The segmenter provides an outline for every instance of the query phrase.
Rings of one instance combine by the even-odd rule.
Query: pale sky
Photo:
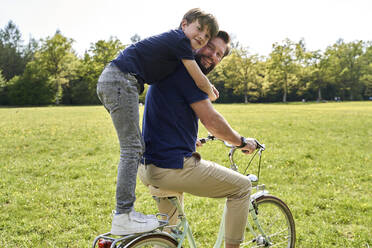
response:
[[[236,41],[248,48],[251,54],[255,53],[266,56],[271,52],[272,44],[288,38],[296,42],[304,38],[307,49],[324,51],[326,47],[333,44],[340,38],[348,42],[356,40],[372,41],[372,0],[235,0],[191,0],[187,1],[171,0],[29,0],[0,0],[0,27],[4,28],[10,19],[15,22],[22,34],[23,39],[27,42],[30,36],[39,39],[53,36],[58,28],[63,35],[74,40],[74,49],[81,55],[94,43],[99,40],[107,40],[112,36],[117,37],[123,44],[129,44],[132,36],[137,33],[142,38],[161,33],[177,27],[183,15],[191,8],[198,7],[215,15],[221,28],[234,36]]]

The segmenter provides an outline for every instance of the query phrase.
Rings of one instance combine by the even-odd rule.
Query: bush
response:
[[[17,76],[12,79],[10,83],[9,92],[9,105],[45,105],[52,104],[54,100],[55,95],[53,87],[48,83],[48,79],[44,77],[39,77],[31,74],[26,71],[21,77]]]

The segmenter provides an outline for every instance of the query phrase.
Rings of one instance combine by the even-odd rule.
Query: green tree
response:
[[[364,90],[363,94],[366,99],[369,99],[369,97],[372,97],[372,42],[366,42],[365,45],[365,51],[363,55],[361,56],[360,61],[362,65],[362,75],[360,79],[362,83],[364,86]]]
[[[327,48],[325,53],[328,58],[328,65],[327,69],[331,79],[344,99],[348,97],[350,101],[356,99],[361,99],[362,95],[362,64],[360,58],[363,53],[363,45],[362,41],[358,41],[346,43],[340,38],[334,45]]]
[[[2,74],[2,72],[0,69],[0,85],[4,85],[6,82],[6,81]]]
[[[247,103],[250,101],[257,101],[261,94],[261,83],[262,79],[259,75],[258,70],[259,59],[257,55],[249,55],[247,48],[241,47],[237,49],[233,49],[231,54],[226,58],[222,62],[219,67],[215,69],[217,74],[211,74],[217,76],[221,80],[225,82],[225,87],[233,90],[236,95],[244,96],[244,102]]]
[[[303,64],[301,68],[303,73],[299,76],[300,78],[300,92],[302,89],[302,96],[308,99],[315,99],[320,102],[323,98],[322,91],[324,91],[329,83],[329,79],[327,76],[327,66],[328,61],[319,50],[316,51],[304,52],[302,56],[303,60]],[[311,93],[314,92],[314,95]]]
[[[125,46],[118,39],[114,37],[110,37],[109,41],[100,40],[93,44],[91,44],[88,54],[90,55],[91,60],[100,72],[102,71],[105,66],[117,56],[119,52],[125,48]]]
[[[48,76],[48,82],[54,87],[55,97],[55,102],[57,105],[61,102],[63,90],[63,86],[67,85],[69,81],[75,78],[77,74],[76,70],[79,64],[79,61],[72,48],[73,39],[65,38],[58,30],[53,37],[48,37],[44,40],[43,40],[39,51],[35,55],[35,60],[42,65],[40,69],[45,71]]]
[[[0,105],[7,105],[9,104],[8,93],[8,89],[9,85],[6,79],[3,77],[1,69],[0,70]]]
[[[23,48],[23,57],[26,63],[26,64],[30,61],[34,59],[35,54],[39,49],[39,41],[31,37],[30,36],[29,43],[25,46]]]
[[[16,76],[11,79],[9,83],[9,103],[12,105],[43,105],[52,104],[55,98],[55,93],[54,86],[49,83],[48,79],[48,75],[47,71],[43,70],[42,66],[37,59],[28,63],[24,72],[21,76]]]
[[[22,53],[23,46],[23,42],[21,38],[21,34],[17,26],[10,20],[7,25],[2,29],[0,31],[0,67],[6,80],[9,80],[16,75],[22,74],[26,63],[23,58]]]
[[[77,104],[98,104],[99,102],[96,92],[96,87],[98,79],[105,66],[117,56],[119,52],[126,47],[116,38],[111,37],[108,41],[100,40],[93,44],[91,44],[90,49],[85,53],[80,65],[77,70],[78,71],[77,76],[70,84],[67,89],[69,93],[69,99],[68,103]]]
[[[220,63],[217,67],[208,74],[208,77],[211,83],[213,83],[216,88],[218,89],[219,93],[219,97],[216,101],[216,103],[225,103],[240,102],[242,101],[241,96],[234,94],[233,89],[229,88],[228,88],[224,85],[226,84],[223,79],[225,77],[220,76],[223,71],[218,69],[222,66],[221,65]]]
[[[298,82],[298,78],[296,74],[296,70],[298,69],[296,62],[296,56],[298,52],[296,49],[297,45],[287,38],[282,44],[276,43],[273,44],[273,49],[270,54],[269,59],[267,64],[268,68],[266,82],[270,89],[270,84],[276,84],[281,88],[282,92],[282,101],[287,102],[288,91],[290,86],[294,85]]]

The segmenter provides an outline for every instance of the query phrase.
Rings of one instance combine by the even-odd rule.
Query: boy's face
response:
[[[198,20],[196,20],[193,22],[188,24],[186,20],[184,20],[181,25],[182,29],[185,34],[189,39],[190,40],[192,49],[195,50],[203,47],[206,45],[210,38],[210,33],[207,26],[205,24],[203,30]]]

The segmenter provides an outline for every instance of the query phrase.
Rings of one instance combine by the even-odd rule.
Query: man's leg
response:
[[[166,198],[159,197],[156,201],[158,209],[160,214],[166,214],[168,218],[168,224],[171,225],[176,225],[178,222],[178,212],[176,206],[170,202],[171,201]],[[147,177],[146,166],[142,164],[139,168],[138,175],[143,184],[148,187],[150,184]],[[177,192],[175,195],[178,199],[180,203],[181,207],[183,207],[183,201],[184,197],[182,192]],[[170,232],[170,230],[166,229],[165,230],[165,231]]]
[[[200,155],[196,154],[185,160],[183,169],[164,169],[151,165],[147,165],[146,174],[149,183],[154,186],[168,190],[180,192],[186,192],[195,195],[204,197],[221,198],[227,197],[227,209],[225,221],[225,240],[228,245],[236,246],[243,240],[245,227],[248,213],[249,201],[249,197],[251,188],[251,184],[248,178],[238,173],[212,162],[200,160]]]
[[[121,217],[114,216],[113,223],[113,230],[116,221],[125,222],[126,231],[118,231],[122,234],[133,232],[140,232],[155,228],[156,220],[147,221],[148,217],[135,212],[133,209],[135,197],[136,180],[139,160],[143,152],[144,147],[142,138],[139,127],[138,92],[138,88],[136,79],[132,75],[124,74],[115,66],[111,65],[106,67],[99,79],[97,88],[97,92],[103,104],[110,114],[118,136],[120,147],[120,161],[118,167],[116,194],[116,211],[117,215],[126,214]],[[129,225],[134,221],[133,228]],[[126,220],[121,220],[124,216]]]

